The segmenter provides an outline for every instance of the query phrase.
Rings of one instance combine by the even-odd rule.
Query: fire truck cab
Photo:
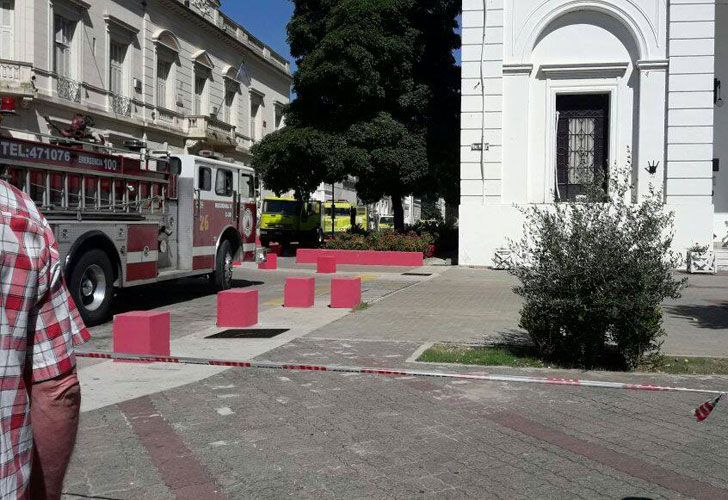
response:
[[[52,139],[42,142],[0,137],[0,176],[30,196],[48,220],[57,239],[67,284],[86,324],[96,324],[108,319],[115,289],[195,276],[208,276],[216,289],[226,289],[232,286],[233,261],[254,260],[260,255],[256,246],[256,203],[254,173],[252,169],[239,164],[210,157],[187,155],[152,155],[143,150],[135,153],[104,150],[82,143]]]

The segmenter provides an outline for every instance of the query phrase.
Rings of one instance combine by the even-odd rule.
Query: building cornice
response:
[[[278,65],[263,54],[259,52],[257,46],[249,42],[240,39],[227,31],[222,27],[215,24],[213,20],[186,6],[179,0],[156,0],[161,3],[172,6],[189,19],[193,20],[201,26],[209,29],[220,38],[230,44],[245,49],[268,67],[285,76],[292,81],[292,75],[289,69],[283,67]],[[282,60],[288,62],[285,58],[276,52],[267,45],[261,42],[263,48]],[[249,37],[255,38],[246,31],[243,27],[236,23],[237,26]]]
[[[503,75],[530,75],[533,69],[533,64],[503,64]]]
[[[139,31],[139,29],[110,14],[105,14],[103,17],[108,26],[116,28],[126,32],[131,35],[136,35]]]
[[[643,70],[667,70],[669,66],[669,60],[641,60],[636,63],[637,68],[642,71]]]
[[[629,67],[629,63],[625,62],[617,62],[615,63],[576,63],[554,64],[544,64],[539,67],[539,72],[549,78],[556,79],[560,78],[583,77],[612,78],[623,76]]]

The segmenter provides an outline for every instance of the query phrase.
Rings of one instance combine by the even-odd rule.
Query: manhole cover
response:
[[[409,272],[405,272],[407,273],[402,273],[403,276],[416,276],[427,277],[432,276],[432,273],[423,273]]]
[[[277,336],[290,330],[288,329],[229,329],[204,338],[209,339],[246,339],[269,338]]]

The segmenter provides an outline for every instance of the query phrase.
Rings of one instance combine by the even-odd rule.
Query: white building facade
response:
[[[33,139],[33,132],[53,135],[69,125],[75,114],[92,116],[95,131],[108,143],[121,148],[129,140],[143,141],[151,150],[165,150],[174,153],[196,153],[208,150],[243,163],[248,163],[250,146],[265,135],[283,126],[283,107],[288,103],[292,78],[288,62],[220,11],[219,0],[149,0],[145,1],[85,0],[0,0],[0,96],[16,97],[18,115],[3,118],[4,133]]]
[[[675,248],[681,250],[696,242],[707,245],[724,238],[728,232],[728,109],[722,107],[720,79],[728,79],[728,5],[711,0],[463,0],[460,246],[459,264],[492,266],[494,251],[520,235],[523,221],[518,205],[580,201],[583,187],[598,170],[631,163],[635,200],[652,186],[663,189],[666,204],[675,214]]]

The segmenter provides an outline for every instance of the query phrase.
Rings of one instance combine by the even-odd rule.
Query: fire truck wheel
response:
[[[111,263],[106,253],[98,249],[93,249],[85,253],[78,259],[73,268],[70,275],[69,287],[74,300],[84,321],[88,325],[98,324],[106,320],[109,314],[113,295],[113,273]]]
[[[233,264],[233,259],[230,241],[226,240],[220,244],[216,259],[216,269],[212,276],[212,283],[215,289],[220,290],[230,289],[232,286]]]

